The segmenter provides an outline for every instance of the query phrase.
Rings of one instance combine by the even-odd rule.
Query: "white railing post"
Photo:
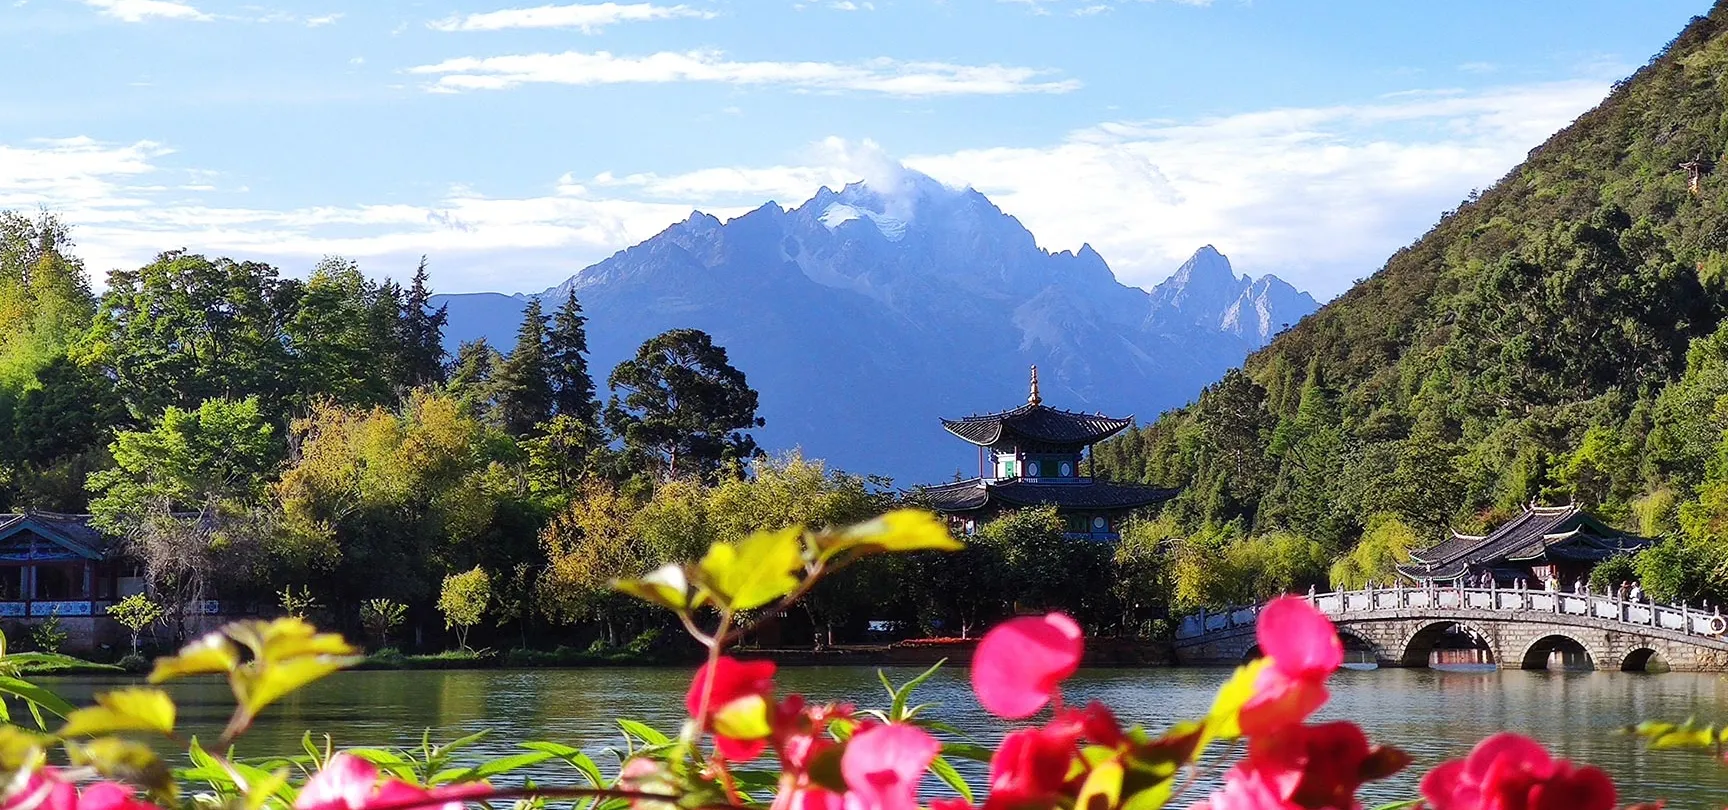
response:
[[[1689,607],[1682,603],[1679,606],[1681,611],[1682,619],[1682,632],[1690,634],[1692,628]]]

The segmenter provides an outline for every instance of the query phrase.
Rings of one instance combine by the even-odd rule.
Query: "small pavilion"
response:
[[[125,588],[136,592],[138,579],[130,576],[122,577],[119,563],[110,559],[108,538],[89,525],[89,516],[31,511],[17,514],[0,514],[0,617],[95,616],[98,607],[120,597],[115,595]]]
[[[1499,586],[1510,586],[1521,579],[1537,588],[1552,577],[1569,591],[1579,580],[1586,580],[1596,565],[1614,556],[1638,551],[1651,545],[1654,541],[1617,530],[1575,506],[1538,506],[1531,503],[1518,515],[1485,535],[1456,534],[1429,548],[1411,553],[1411,562],[1398,567],[1399,574],[1420,585],[1485,585],[1490,579]]]
[[[1004,511],[1025,507],[1054,506],[1065,520],[1069,536],[1116,541],[1123,521],[1133,510],[1162,503],[1175,495],[1177,490],[1105,481],[1082,474],[1082,464],[1093,445],[1134,424],[1132,416],[1120,418],[1055,409],[1042,404],[1036,369],[1032,368],[1028,403],[1012,410],[942,421],[947,431],[979,448],[979,477],[926,488],[924,493],[933,509],[947,516],[956,530],[967,533]]]

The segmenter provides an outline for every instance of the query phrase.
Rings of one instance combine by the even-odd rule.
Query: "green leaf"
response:
[[[650,746],[660,746],[669,744],[670,740],[666,735],[637,721],[625,719],[615,721],[627,736],[641,741]]]
[[[294,658],[282,661],[255,661],[256,669],[250,667],[234,672],[233,684],[237,699],[247,712],[254,715],[286,694],[337,671],[360,659],[351,657],[316,656]]]
[[[938,756],[931,762],[930,771],[959,794],[967,802],[971,804],[974,800],[974,794],[970,786],[950,762],[942,756]]]
[[[987,763],[992,760],[994,753],[991,749],[978,745],[962,743],[945,743],[942,747],[942,755],[947,756],[953,756],[976,762]]]
[[[210,633],[186,645],[177,655],[157,658],[149,678],[149,683],[158,683],[193,675],[231,672],[239,663],[239,654],[231,641],[219,631]]]
[[[117,737],[102,737],[83,743],[74,743],[67,746],[69,757],[74,765],[93,767],[101,776],[145,788],[159,801],[171,804],[178,793],[170,768],[147,746],[138,742]]]
[[[1261,658],[1237,669],[1233,675],[1219,690],[1205,720],[1205,733],[1199,745],[1202,750],[1211,739],[1233,739],[1241,736],[1239,717],[1241,709],[1255,695],[1255,686],[1260,674],[1271,663],[1269,658]]]
[[[1119,759],[1107,759],[1094,764],[1082,785],[1075,806],[1077,810],[1107,810],[1116,806],[1120,800],[1124,782],[1125,770]]]
[[[123,731],[149,731],[171,736],[176,717],[176,707],[167,693],[159,689],[141,688],[128,688],[96,695],[96,706],[76,710],[66,718],[66,723],[58,735],[65,737],[102,735]]]
[[[1412,799],[1401,801],[1388,803],[1377,806],[1373,810],[1413,810],[1423,804],[1423,799]]]
[[[77,708],[50,690],[18,678],[7,676],[0,676],[0,695],[11,695],[27,702],[31,706],[44,708],[58,716],[64,718],[75,712]]]
[[[959,551],[964,545],[954,538],[946,525],[931,512],[914,509],[900,509],[892,511],[872,520],[850,526],[838,532],[818,537],[820,559],[828,559],[842,552],[851,551],[858,554],[897,553],[932,550],[937,551]]]
[[[801,525],[772,532],[754,532],[736,544],[714,543],[700,563],[705,585],[723,605],[734,611],[751,610],[767,604],[789,593],[799,585],[792,572],[802,567]]]
[[[259,810],[272,798],[282,798],[285,805],[291,805],[294,797],[288,786],[290,771],[286,768],[279,768],[265,774],[250,782],[246,793],[244,805],[245,810]]]
[[[946,662],[946,658],[940,660],[918,675],[914,677],[897,689],[891,689],[892,701],[890,716],[896,721],[907,719],[909,715],[906,710],[906,705],[913,690],[924,683],[938,671]],[[885,682],[886,677],[882,675]]]
[[[616,580],[613,584],[614,589],[651,603],[663,606],[678,612],[683,612],[691,608],[690,599],[690,585],[684,567],[674,562],[659,568],[640,578]]]
[[[433,784],[478,782],[489,779],[546,761],[553,758],[552,754],[544,752],[530,752],[496,758],[473,767],[462,770],[449,779],[436,777],[432,780]]]
[[[44,750],[55,741],[52,737],[37,734],[15,726],[0,725],[0,770],[17,771],[38,763],[42,760]]]
[[[415,764],[397,752],[383,749],[371,748],[353,748],[342,751],[362,759],[397,777],[412,780],[416,775]]]
[[[534,741],[522,744],[523,748],[547,752],[570,765],[587,778],[591,786],[598,788],[606,783],[599,768],[590,756],[575,747],[553,742]]]

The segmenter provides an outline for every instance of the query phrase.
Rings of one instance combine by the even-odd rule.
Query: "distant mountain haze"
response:
[[[1121,284],[1092,247],[1054,253],[1042,249],[1024,226],[974,189],[954,190],[909,169],[884,183],[823,190],[790,211],[770,203],[726,222],[700,212],[538,294],[550,312],[573,287],[588,316],[592,367],[602,390],[607,372],[646,339],[669,328],[692,327],[710,332],[760,393],[766,427],[752,432],[770,450],[797,448],[847,471],[890,475],[902,486],[976,473],[976,450],[945,434],[937,419],[1015,407],[1025,401],[1029,365],[1038,365],[1045,403],[1054,407],[1148,417],[1189,400],[1277,332],[1317,309],[1316,300],[1277,278],[1237,276],[1224,255],[1208,245],[1151,292]],[[449,307],[448,346],[484,336],[502,352],[510,349],[528,295],[478,293],[434,297]]]

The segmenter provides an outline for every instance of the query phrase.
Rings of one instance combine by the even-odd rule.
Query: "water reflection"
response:
[[[1356,718],[1375,740],[1405,747],[1416,759],[1418,772],[1466,750],[1471,743],[1500,728],[1541,738],[1562,756],[1606,766],[1622,784],[1627,800],[1669,798],[1676,807],[1722,806],[1716,795],[1728,788],[1728,772],[1707,755],[1679,752],[1648,753],[1616,731],[1640,719],[1696,717],[1706,723],[1728,720],[1728,681],[1717,675],[1530,672],[1470,669],[1343,671],[1334,678],[1333,701],[1321,719]],[[677,729],[688,672],[662,669],[591,669],[583,670],[371,672],[342,673],[297,694],[270,710],[242,744],[242,755],[298,752],[301,730],[331,734],[338,745],[417,745],[424,727],[443,740],[488,728],[495,732],[477,751],[489,755],[511,752],[514,741],[538,737],[582,745],[605,766],[615,762],[605,752],[622,743],[611,719],[630,717],[670,732]],[[1198,669],[1086,670],[1070,681],[1065,692],[1069,703],[1104,700],[1125,720],[1157,728],[1204,713],[1226,671]],[[836,667],[785,669],[779,682],[816,699],[845,699],[866,707],[885,703],[873,669]],[[961,671],[941,672],[919,691],[918,699],[941,706],[934,714],[977,739],[994,742],[1010,727],[979,713]],[[220,729],[230,707],[225,685],[213,680],[175,685],[185,728],[208,739]],[[87,701],[93,691],[126,681],[79,677],[54,684],[75,701]],[[1413,774],[1371,790],[1367,803],[1413,796],[1415,780]],[[909,679],[916,670],[889,670],[891,680]],[[552,771],[535,774],[537,779],[564,779],[567,775]]]

